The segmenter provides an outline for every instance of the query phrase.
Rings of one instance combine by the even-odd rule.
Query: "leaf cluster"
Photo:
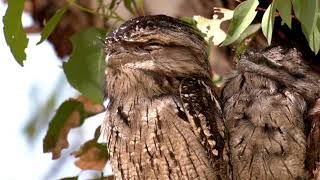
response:
[[[204,33],[207,35],[207,39],[211,39],[214,45],[226,46],[235,43],[239,43],[256,32],[261,28],[263,33],[266,38],[269,46],[271,43],[274,27],[275,18],[281,18],[282,24],[292,28],[292,19],[295,18],[301,23],[301,27],[304,35],[309,44],[309,46],[316,55],[320,49],[320,2],[317,0],[273,0],[269,5],[267,9],[263,9],[259,7],[259,0],[246,0],[238,5],[234,10],[230,10],[222,8],[218,8],[224,15],[222,19],[213,16],[213,19],[207,19],[199,16],[195,16],[194,19],[197,23],[197,27]],[[257,10],[264,11],[262,21],[258,24],[252,24],[252,23],[257,15]],[[231,22],[227,31],[224,35],[221,36],[221,25],[226,21],[231,20]],[[233,14],[232,18],[229,14]],[[219,40],[215,39],[219,38]]]

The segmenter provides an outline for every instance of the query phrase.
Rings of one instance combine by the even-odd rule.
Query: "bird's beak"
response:
[[[107,47],[106,52],[106,59],[105,59],[107,67],[111,67],[110,68],[118,66],[121,62],[121,59],[117,56],[121,54],[120,53],[121,49],[111,48],[113,47]]]
[[[127,54],[122,50],[116,49],[118,50],[113,50],[107,51],[106,59],[106,63],[107,67],[112,68],[116,68],[124,65],[132,61],[129,59]]]
[[[108,68],[115,68],[121,64],[121,59],[116,57],[118,56],[117,55],[113,53],[107,53],[106,58],[106,64]]]

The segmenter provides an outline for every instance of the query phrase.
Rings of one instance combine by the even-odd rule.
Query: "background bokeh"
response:
[[[79,175],[80,171],[73,163],[75,159],[69,155],[72,151],[76,150],[82,142],[93,138],[94,129],[103,121],[103,114],[98,115],[87,120],[81,128],[72,129],[68,139],[72,142],[70,149],[62,151],[62,158],[59,160],[51,161],[51,154],[44,154],[42,151],[42,143],[49,121],[57,107],[65,100],[77,94],[77,92],[68,84],[61,67],[62,61],[57,57],[51,44],[45,42],[38,46],[36,44],[40,38],[39,34],[28,35],[29,40],[29,44],[26,50],[27,59],[23,68],[14,59],[5,41],[3,34],[3,24],[0,23],[0,101],[0,115],[2,124],[0,126],[0,167],[1,171],[0,175],[0,179],[7,180],[13,180],[24,179],[28,180],[49,179],[57,179],[65,177]],[[29,26],[33,22],[29,15],[24,13],[22,19],[24,26]],[[0,12],[1,22],[7,7],[7,5],[0,1]],[[81,179],[85,179],[89,175],[81,174]],[[91,175],[96,172],[88,172]],[[105,171],[110,171],[110,166],[107,170]]]

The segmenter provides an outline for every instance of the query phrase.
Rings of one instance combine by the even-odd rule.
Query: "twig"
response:
[[[69,4],[70,3],[72,5],[85,12],[96,15],[101,16],[105,18],[111,18],[116,19],[120,21],[124,21],[122,22],[126,21],[121,17],[115,12],[114,12],[111,14],[107,16],[104,14],[102,14],[98,12],[95,10],[90,9],[80,5],[75,2],[75,0],[67,0]]]

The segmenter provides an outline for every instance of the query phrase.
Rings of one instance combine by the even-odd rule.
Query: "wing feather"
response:
[[[211,160],[216,171],[224,171],[220,174],[226,175],[227,166],[224,160],[226,157],[226,151],[227,147],[224,141],[226,137],[225,129],[222,112],[219,100],[217,96],[213,90],[213,86],[212,82],[208,79],[198,78],[186,78],[181,81],[179,90],[180,92],[180,97],[183,105],[183,109],[194,132],[199,138],[203,146],[208,150],[208,154]]]

